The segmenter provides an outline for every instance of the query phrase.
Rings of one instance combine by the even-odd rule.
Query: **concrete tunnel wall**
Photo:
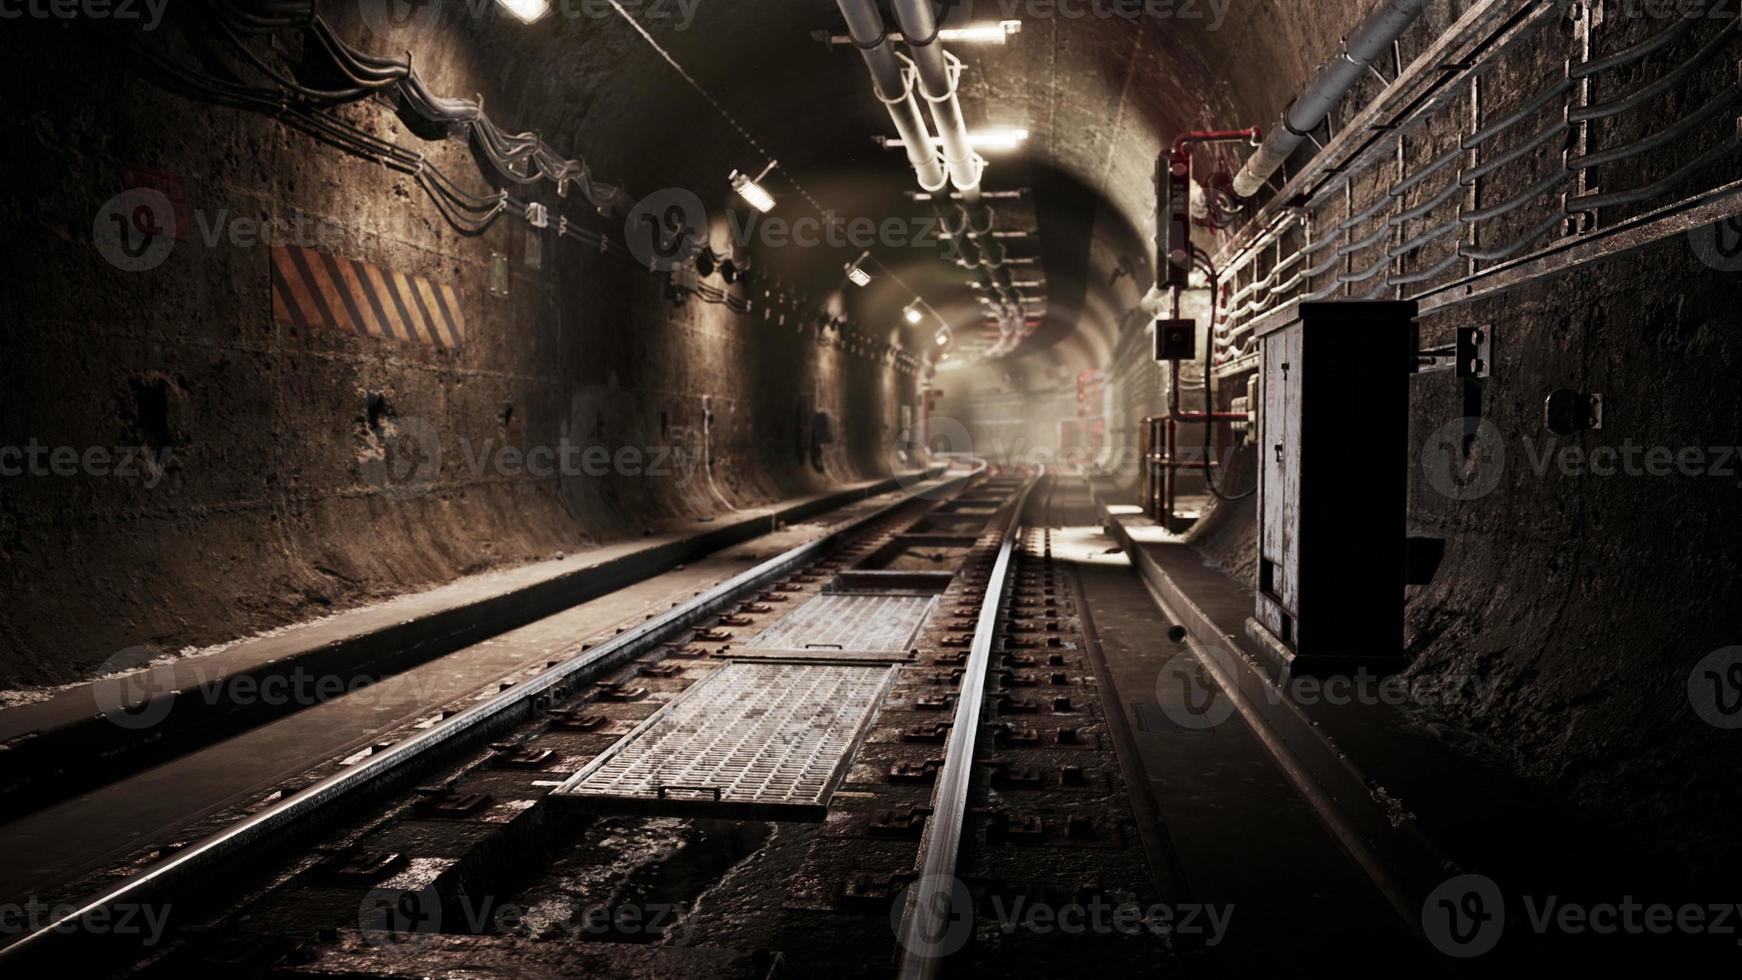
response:
[[[57,246],[27,251],[12,273],[10,324],[0,342],[7,441],[79,448],[144,446],[164,456],[162,477],[83,476],[7,480],[0,501],[1,678],[7,686],[72,681],[124,649],[213,644],[448,580],[666,526],[886,474],[913,379],[882,361],[819,344],[811,327],[784,326],[696,301],[671,305],[660,281],[627,258],[543,233],[535,269],[526,224],[505,220],[476,238],[455,232],[411,179],[287,129],[262,115],[194,102],[106,65],[113,55],[87,31],[35,28],[36,46],[0,69],[8,92],[34,92],[5,151],[7,227]],[[209,225],[304,219],[303,245],[454,287],[468,331],[460,350],[276,324],[270,299],[270,249],[203,240]],[[416,65],[438,94],[485,93],[488,109],[510,129],[541,128],[558,151],[581,156],[600,143],[632,139],[633,126],[577,126],[546,91],[514,87],[498,68],[506,55],[465,32],[421,38]],[[92,247],[92,221],[132,165],[177,177],[196,225],[155,270],[117,270]],[[419,149],[471,188],[481,186],[463,142],[418,140],[381,104],[339,110],[365,128]],[[514,463],[475,462],[502,448],[560,447],[564,441],[613,453],[610,471],[539,475]],[[833,414],[837,439],[812,460],[812,411]],[[703,398],[712,400],[715,493],[702,460]],[[508,296],[489,293],[492,252],[508,256]],[[351,5],[331,11],[342,35],[366,37]],[[620,157],[600,177],[636,174]],[[710,205],[726,205],[723,174],[707,175],[720,192]],[[439,470],[427,469],[430,438],[438,445]],[[660,471],[656,452],[677,450]]]

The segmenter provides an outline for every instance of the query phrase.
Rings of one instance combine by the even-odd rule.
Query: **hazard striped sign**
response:
[[[281,245],[272,247],[272,304],[275,321],[302,329],[331,329],[405,342],[417,342],[441,348],[456,348],[464,344],[466,328],[463,311],[454,288],[419,276],[397,273],[369,264],[294,245]]]

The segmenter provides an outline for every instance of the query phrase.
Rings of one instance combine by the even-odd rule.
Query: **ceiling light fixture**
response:
[[[1029,139],[1030,133],[1026,128],[999,128],[988,130],[969,132],[968,139],[972,149],[993,152],[1013,152]],[[906,149],[905,141],[900,138],[890,137],[877,137],[878,142],[886,149]],[[932,137],[931,142],[934,148],[942,148],[942,142],[939,137]]]
[[[921,301],[916,299],[904,309],[904,317],[909,324],[918,325],[923,319],[923,313],[921,309]]]
[[[948,325],[941,325],[935,337],[937,346],[942,347],[948,346],[953,338],[952,332]]]
[[[980,43],[1004,45],[1011,36],[1021,32],[1023,26],[1021,20],[1007,20],[995,23],[969,25],[959,28],[946,28],[939,31],[938,36],[940,40],[952,43]]]
[[[548,13],[550,6],[548,0],[496,0],[499,4],[521,21],[528,24],[535,22]]]
[[[772,211],[775,206],[775,200],[763,187],[761,183],[778,165],[777,161],[771,160],[760,175],[753,178],[734,170],[729,177],[733,190],[737,193],[749,204],[764,213]]]

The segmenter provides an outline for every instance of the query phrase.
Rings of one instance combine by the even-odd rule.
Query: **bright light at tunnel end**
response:
[[[497,3],[522,22],[530,24],[542,18],[550,9],[549,0],[496,0]]]

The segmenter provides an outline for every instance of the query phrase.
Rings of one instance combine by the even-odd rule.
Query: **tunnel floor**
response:
[[[1452,794],[1483,786],[1483,806],[1524,814],[1511,786],[1446,753],[1376,759],[1358,730],[1289,722],[1242,685],[1239,663],[1192,638],[1213,635],[1192,618],[1243,608],[1239,590],[1169,533],[1103,507],[1086,477],[1026,470],[985,476],[958,468],[912,488],[845,505],[238,734],[229,734],[111,783],[9,816],[0,835],[4,893],[72,903],[108,888],[127,895],[162,873],[177,918],[142,949],[121,939],[72,951],[101,971],[155,976],[233,968],[237,976],[575,975],[884,976],[928,962],[960,976],[1064,976],[1088,963],[1119,975],[1224,977],[1341,964],[1359,950],[1358,975],[1445,973],[1405,892],[1408,858],[1372,849],[1352,822],[1414,787],[1385,774],[1431,766],[1455,777]],[[1520,820],[1515,842],[1489,825],[1477,838],[1524,871],[1562,873],[1597,841],[1547,813]],[[1298,742],[1305,737],[1351,752],[1370,775],[1359,807]],[[956,543],[952,560],[913,566],[890,560],[944,534]],[[1571,962],[1558,944],[1517,945],[1525,962]],[[1544,849],[1530,826],[1547,820],[1566,840]],[[1380,722],[1394,735],[1415,721],[1389,714]],[[1153,565],[1184,560],[1157,588]],[[1469,802],[1431,816],[1463,823]],[[1603,959],[1623,963],[1637,948],[1605,949]]]

